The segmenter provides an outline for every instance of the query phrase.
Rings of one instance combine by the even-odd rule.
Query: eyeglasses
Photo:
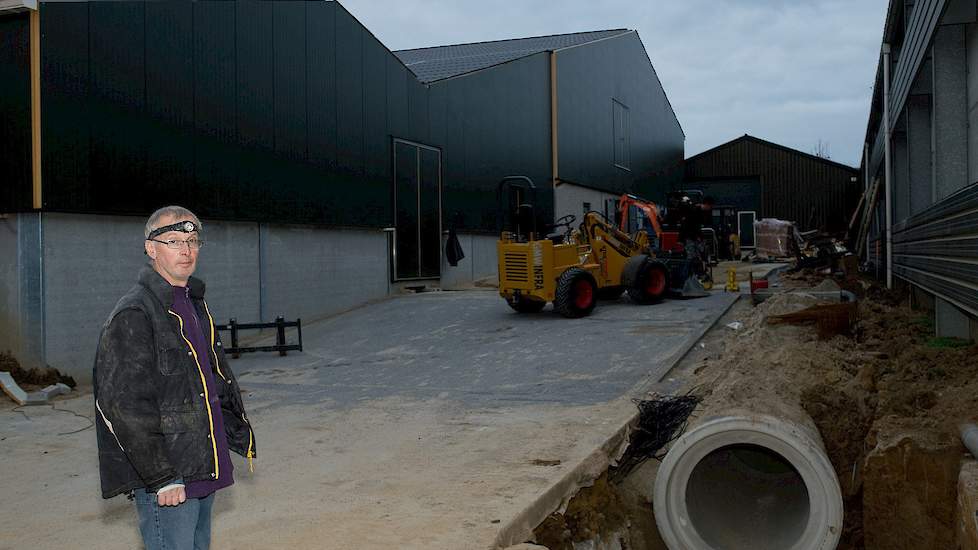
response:
[[[191,238],[187,240],[172,239],[168,240],[161,240],[149,238],[147,240],[163,244],[169,249],[178,250],[183,249],[185,244],[192,250],[197,250],[201,248],[204,243],[202,240],[195,238]]]

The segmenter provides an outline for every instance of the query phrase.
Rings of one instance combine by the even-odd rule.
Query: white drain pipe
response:
[[[842,532],[843,506],[841,491],[834,469],[827,456],[817,429],[805,413],[788,415],[799,417],[797,421],[740,411],[709,417],[695,426],[675,442],[660,466],[655,483],[653,500],[655,516],[662,538],[671,550],[811,550],[836,548]]]

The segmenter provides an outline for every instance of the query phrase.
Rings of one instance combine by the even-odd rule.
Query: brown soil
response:
[[[58,370],[51,367],[41,368],[36,367],[25,370],[10,353],[0,351],[0,371],[9,372],[17,384],[24,390],[29,392],[39,390],[50,385],[60,382],[65,384],[72,388],[76,388],[76,382],[72,377],[61,374]]]
[[[563,513],[556,512],[552,514],[534,530],[534,539],[538,545],[542,545],[551,550],[574,550],[574,543],[606,536],[617,531],[626,526],[627,512],[617,491],[611,487],[605,473],[595,481],[594,485],[583,489],[574,496]]]
[[[859,295],[857,318],[848,333],[821,340],[814,326],[769,325],[766,317],[799,311],[818,303],[814,298],[795,295],[778,295],[753,308],[740,331],[728,331],[721,353],[698,366],[693,384],[706,390],[705,408],[722,398],[725,405],[764,409],[766,395],[778,402],[801,406],[818,428],[842,486],[846,512],[842,548],[953,548],[957,471],[963,449],[957,437],[957,424],[978,419],[978,347],[932,348],[933,324],[926,312],[911,310],[901,295],[886,291],[868,280],[837,281],[838,285]],[[810,271],[783,276],[784,287],[815,287],[826,278]]]

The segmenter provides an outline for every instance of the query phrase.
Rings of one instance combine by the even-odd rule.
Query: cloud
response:
[[[819,140],[830,143],[832,159],[854,165],[859,164],[888,0],[644,0],[565,0],[558,2],[499,0],[340,0],[344,5],[391,50],[612,28],[637,29],[686,134],[686,152],[689,156],[746,133],[809,152]]]

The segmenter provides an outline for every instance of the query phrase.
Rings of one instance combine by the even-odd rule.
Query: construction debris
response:
[[[796,312],[770,316],[766,319],[769,324],[793,324],[800,325],[813,324],[816,328],[819,339],[825,340],[834,336],[850,334],[857,317],[857,308],[854,302],[835,304],[818,304]]]
[[[843,241],[830,234],[814,230],[801,233],[793,222],[769,218],[753,222],[757,244],[754,254],[754,259],[763,261],[795,259],[795,270],[810,267],[827,267],[832,270],[842,263],[842,259],[850,253]]]
[[[13,355],[8,352],[0,352],[0,385],[5,393],[15,402],[19,405],[27,405],[46,404],[51,397],[70,392],[75,385],[73,377],[63,375],[52,367],[24,369]]]
[[[38,391],[30,392],[23,390],[10,373],[4,371],[0,371],[0,385],[5,393],[15,402],[19,405],[42,405],[47,403],[51,397],[71,392],[71,388],[63,383],[59,383],[48,386]]]

